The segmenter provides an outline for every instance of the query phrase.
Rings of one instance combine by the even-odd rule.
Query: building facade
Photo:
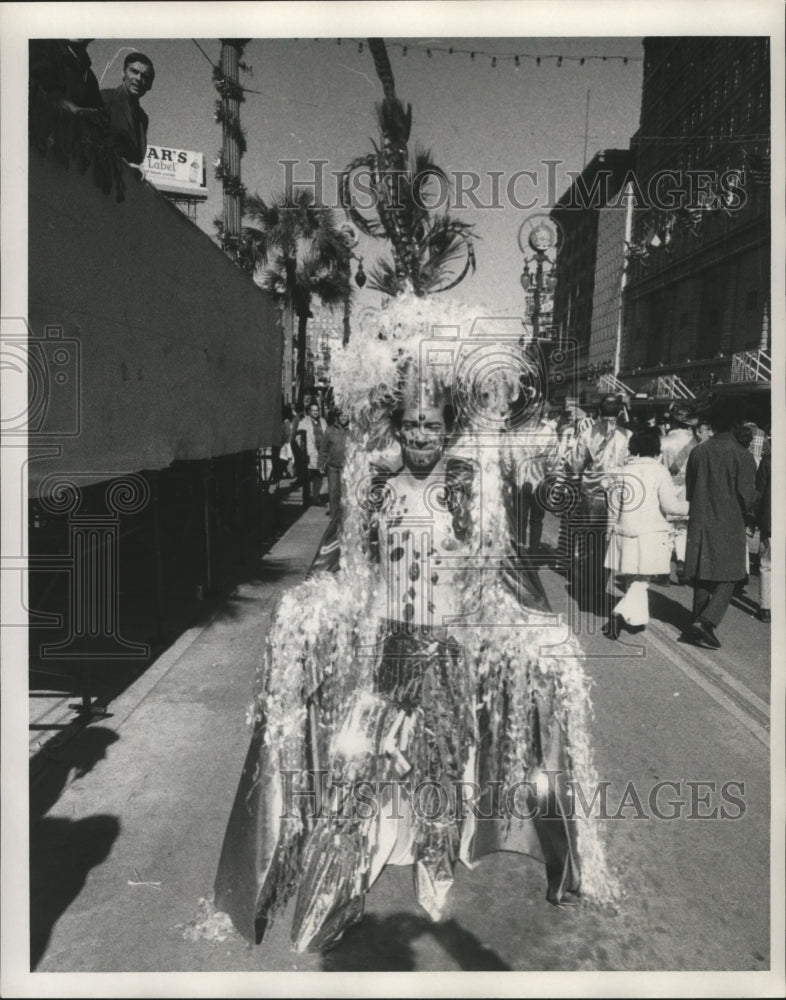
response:
[[[770,151],[769,40],[755,37],[669,38],[646,38],[640,128],[633,140],[637,189],[624,299],[620,379],[637,391],[675,380],[693,394],[731,379],[735,355],[768,360],[770,265],[769,155]]]
[[[609,149],[597,153],[560,199],[550,215],[561,234],[556,264],[553,323],[558,339],[577,344],[573,367],[576,379],[574,392],[583,403],[590,400],[597,392],[597,382],[602,374],[616,373],[620,320],[621,287],[625,260],[625,238],[630,226],[631,200],[626,184],[634,162],[630,150]]]
[[[628,184],[618,205],[605,206],[598,210],[597,243],[593,300],[588,357],[588,381],[601,381],[605,376],[618,374],[620,362],[622,323],[622,295],[626,280],[625,249],[631,238],[633,208],[632,187]]]

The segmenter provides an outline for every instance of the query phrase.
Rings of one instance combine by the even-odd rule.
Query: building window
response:
[[[763,79],[759,84],[757,95],[757,113],[761,114],[761,113],[765,112],[768,106],[768,100],[767,83]]]
[[[738,56],[734,61],[732,68],[732,87],[735,91],[739,87],[741,79],[741,62]]]
[[[746,297],[746,303],[745,307],[748,312],[755,310],[757,305],[758,293],[757,289],[752,291],[748,291]]]
[[[746,125],[750,123],[753,117],[755,104],[755,100],[753,92],[749,90],[746,95],[744,102],[744,121]]]

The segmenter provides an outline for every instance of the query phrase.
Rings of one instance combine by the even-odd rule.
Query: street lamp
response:
[[[535,338],[540,337],[540,327],[544,295],[552,296],[556,285],[555,265],[547,256],[549,250],[556,246],[557,240],[556,232],[543,221],[531,230],[528,239],[529,246],[534,253],[530,256],[525,256],[520,282],[524,291],[533,293],[533,307],[531,313]]]

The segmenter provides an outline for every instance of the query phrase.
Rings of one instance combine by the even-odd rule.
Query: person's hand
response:
[[[79,117],[98,125],[104,123],[104,114],[100,109],[80,107],[66,98],[62,98],[58,104],[61,108]]]

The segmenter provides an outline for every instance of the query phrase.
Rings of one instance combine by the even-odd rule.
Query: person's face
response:
[[[611,433],[616,427],[617,423],[617,419],[616,415],[607,415],[601,414],[600,420],[603,429],[606,434]]]
[[[343,428],[347,427],[349,420],[348,415],[341,410],[337,415],[337,423]]]
[[[441,457],[446,431],[444,417],[440,407],[429,407],[411,406],[404,411],[401,424],[400,436],[405,464],[412,472],[425,473],[431,470]]]
[[[711,427],[705,423],[701,423],[696,428],[696,436],[699,442],[701,443],[709,439],[713,434]]]
[[[319,407],[316,403],[312,403],[309,408],[309,413],[311,417],[315,421],[319,419],[320,413]]]
[[[124,70],[122,82],[124,87],[129,94],[139,98],[148,92],[152,88],[154,74],[152,67],[145,63],[139,62],[131,62]]]

